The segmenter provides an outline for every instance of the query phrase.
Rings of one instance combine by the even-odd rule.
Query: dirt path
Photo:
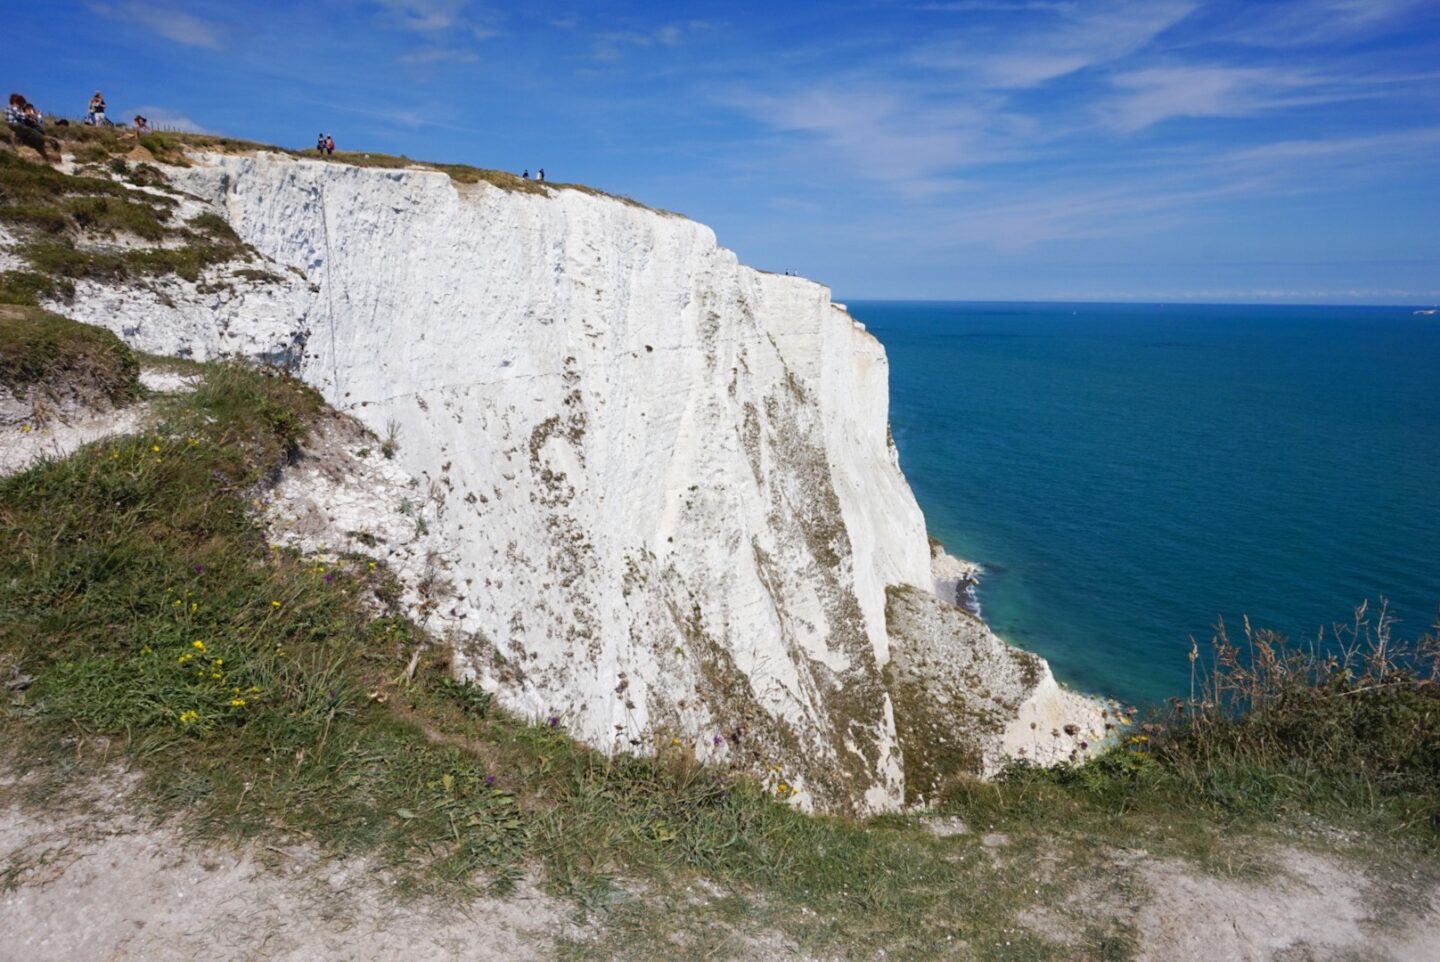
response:
[[[43,810],[20,802],[24,786],[0,776],[0,962],[176,962],[203,958],[209,962],[477,962],[554,959],[555,938],[600,935],[575,925],[571,907],[524,883],[508,898],[478,898],[457,907],[396,897],[383,870],[364,859],[330,860],[302,846],[203,847],[172,825],[148,825],[127,811],[125,779],[119,776],[75,789],[74,798]],[[1440,895],[1434,875],[1365,873],[1338,859],[1296,850],[1281,853],[1283,872],[1266,883],[1218,879],[1182,863],[1131,854],[1143,896],[1136,902],[1098,898],[1093,910],[1131,924],[1139,940],[1133,957],[1141,962],[1433,962],[1440,957]],[[734,933],[747,958],[798,959],[781,933]],[[1070,939],[1040,913],[1025,920],[1045,936],[1065,944]]]
[[[253,845],[241,850],[200,848],[171,826],[149,826],[118,810],[41,815],[12,801],[0,804],[0,959],[4,962],[164,962],[203,959],[207,962],[343,962],[430,962],[550,959],[554,935],[568,930],[565,907],[523,883],[510,897],[477,899],[457,909],[423,901],[401,902],[388,892],[386,874],[365,860],[327,860],[304,848]],[[124,798],[123,787],[111,785],[103,798]]]
[[[1372,875],[1340,860],[1298,850],[1280,853],[1282,872],[1277,880],[1261,884],[1219,879],[1195,873],[1182,863],[1156,860],[1140,867],[1152,895],[1134,920],[1141,938],[1140,962],[1421,962],[1440,961],[1440,893],[1431,882],[1394,869]]]

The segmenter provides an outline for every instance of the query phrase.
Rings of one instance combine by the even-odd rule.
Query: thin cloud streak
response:
[[[983,88],[1006,90],[1032,88],[1087,68],[1115,61],[1138,51],[1190,14],[1197,5],[1187,0],[1148,0],[1141,2],[1115,0],[1060,11],[1059,22],[1025,35],[976,36],[968,32],[921,47],[913,55],[914,62],[923,67],[971,76]]]
[[[225,32],[221,24],[201,18],[168,5],[150,3],[143,0],[132,0],[122,4],[93,3],[89,5],[92,11],[109,19],[135,23],[160,36],[183,45],[220,50]]]

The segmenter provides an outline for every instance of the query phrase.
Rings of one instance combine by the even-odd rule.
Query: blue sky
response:
[[[118,117],[143,112],[156,121],[293,146],[309,146],[322,128],[346,148],[511,169],[546,167],[552,179],[582,181],[708,222],[747,264],[818,278],[844,298],[1183,300],[1427,304],[1440,300],[1440,4],[1432,0],[1139,0],[952,0],[945,2],[496,4],[473,0],[195,0],[19,0],[7,4],[3,83],[52,112],[79,113],[98,86]]]

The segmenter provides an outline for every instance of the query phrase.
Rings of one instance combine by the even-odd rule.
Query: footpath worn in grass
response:
[[[287,377],[245,365],[211,365],[195,394],[174,400],[151,434],[105,441],[0,482],[0,679],[34,676],[2,705],[0,723],[31,803],[61,796],[76,767],[124,758],[141,773],[140,794],[160,812],[180,817],[198,840],[286,839],[308,841],[337,854],[366,854],[388,866],[403,892],[461,895],[537,871],[547,889],[606,920],[600,939],[561,946],[569,957],[746,956],[748,939],[778,930],[806,950],[852,957],[1019,959],[1124,959],[1135,943],[1123,913],[1096,913],[1097,892],[1124,906],[1145,897],[1137,877],[1114,853],[1140,847],[1228,873],[1265,871],[1257,834],[1295,835],[1297,823],[1219,792],[1196,794],[1184,768],[1149,742],[1123,745],[1090,765],[1050,772],[1019,768],[997,783],[955,781],[937,813],[963,821],[968,829],[940,837],[927,818],[894,816],[864,821],[803,817],[750,781],[701,767],[683,749],[665,745],[656,758],[607,758],[568,739],[562,718],[529,723],[495,709],[485,694],[450,678],[447,654],[398,614],[396,587],[381,564],[358,555],[322,565],[268,545],[253,504],[266,481],[302,452],[307,426],[328,415],[314,392]],[[1408,807],[1352,810],[1382,819],[1356,845],[1432,846],[1435,830]],[[1046,935],[1020,920],[1041,907],[1065,930]],[[424,651],[414,678],[405,671],[418,645]]]

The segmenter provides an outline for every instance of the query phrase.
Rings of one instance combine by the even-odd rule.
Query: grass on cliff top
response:
[[[598,940],[562,946],[567,957],[746,956],[745,935],[780,930],[805,950],[855,957],[1054,960],[1128,958],[1134,941],[1123,917],[1097,915],[1087,895],[1103,885],[1144,900],[1133,864],[1112,854],[1134,848],[1185,858],[1217,872],[1264,872],[1264,854],[1253,833],[1302,831],[1321,782],[1293,781],[1272,753],[1248,757],[1245,777],[1221,771],[1227,787],[1279,772],[1264,793],[1196,789],[1183,765],[1148,743],[1125,746],[1086,766],[1049,772],[1021,769],[997,783],[954,782],[939,812],[964,820],[970,830],[941,839],[918,816],[856,820],[796,814],[745,778],[699,767],[683,748],[660,744],[656,758],[606,758],[568,739],[561,724],[529,723],[493,708],[485,694],[450,678],[447,654],[397,613],[398,588],[382,565],[358,556],[323,565],[268,545],[252,501],[279,469],[300,456],[309,426],[327,415],[317,395],[289,377],[246,365],[209,365],[195,394],[170,401],[150,433],[104,441],[0,482],[0,681],[34,676],[0,698],[8,766],[28,776],[0,794],[28,804],[53,804],[80,775],[120,758],[142,775],[139,793],[157,812],[180,817],[197,840],[289,839],[382,861],[408,891],[458,895],[536,870],[545,886],[606,921]],[[1359,801],[1361,782],[1346,788],[1346,811],[1367,831],[1355,845],[1434,846],[1434,828],[1413,809],[1389,805],[1414,786],[1371,782],[1379,800]],[[1060,919],[1070,934],[1062,939],[1026,928],[1019,918],[1038,906]],[[422,656],[412,680],[405,671],[418,647]]]
[[[0,220],[23,240],[16,250],[27,268],[0,274],[0,303],[35,305],[50,299],[69,300],[74,294],[74,280],[87,279],[116,282],[171,275],[195,282],[206,268],[251,254],[225,222],[214,215],[201,215],[187,224],[175,223],[176,200],[162,194],[138,191],[104,177],[66,173],[0,149]],[[141,248],[109,245],[109,241],[131,239],[155,245]],[[121,162],[120,169],[129,175],[136,169]]]
[[[297,156],[363,167],[387,169],[402,169],[410,167],[419,167],[446,173],[455,183],[468,185],[487,183],[513,193],[523,193],[543,196],[550,190],[571,190],[619,201],[626,205],[667,215],[672,212],[655,209],[624,195],[615,194],[583,184],[545,181],[524,178],[511,172],[481,168],[465,165],[413,160],[407,157],[375,153],[338,151],[333,156],[323,155],[313,149],[293,152]]]

